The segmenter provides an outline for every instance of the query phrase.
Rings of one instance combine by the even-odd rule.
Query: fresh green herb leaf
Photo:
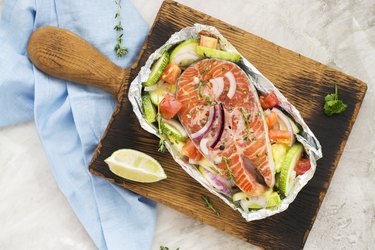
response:
[[[169,248],[164,246],[160,246],[160,250],[169,250]],[[175,249],[178,250],[179,250],[179,248]]]
[[[347,104],[343,103],[343,101],[339,99],[338,94],[338,88],[336,84],[335,86],[335,92],[331,94],[329,94],[325,96],[324,111],[325,115],[330,116],[331,116],[335,114],[339,114],[345,111],[347,107]]]
[[[231,182],[235,182],[235,177],[231,168],[229,167],[230,159],[226,158],[228,157],[223,156],[223,159],[226,165],[227,171],[226,169],[227,173],[227,179],[233,181]]]
[[[115,18],[117,22],[116,27],[115,25],[114,29],[117,33],[117,43],[114,49],[116,51],[116,55],[119,57],[121,57],[126,54],[128,53],[128,49],[124,46],[122,46],[122,39],[124,34],[123,33],[123,28],[121,22],[121,0],[117,0],[117,2],[115,1],[117,5],[117,13],[115,14]]]
[[[207,196],[203,194],[201,196],[202,199],[205,203],[206,207],[213,211],[217,216],[220,216],[220,211],[215,208],[211,202],[208,196]]]
[[[163,136],[163,133],[161,127],[162,117],[160,113],[160,106],[158,103],[157,112],[158,110],[157,114],[158,130],[160,138],[158,151],[164,153],[166,151],[165,140]]]

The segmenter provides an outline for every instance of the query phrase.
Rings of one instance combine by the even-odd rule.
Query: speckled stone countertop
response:
[[[297,1],[275,0],[264,1],[246,0],[205,0],[178,0],[180,2],[262,37],[268,40],[363,80],[368,84],[368,91],[357,119],[314,225],[305,245],[305,249],[375,249],[375,107],[375,0],[303,0]],[[94,245],[56,185],[40,142],[33,122],[0,129],[0,201],[0,249],[95,249]],[[181,250],[202,249],[222,250],[239,249],[256,249],[258,248],[190,218],[160,204],[158,208],[158,220],[152,249],[159,249],[162,244],[174,250],[179,246]],[[162,0],[132,0],[151,27]],[[0,9],[4,1],[0,0]]]

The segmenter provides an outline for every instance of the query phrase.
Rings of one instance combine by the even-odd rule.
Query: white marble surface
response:
[[[375,194],[375,128],[375,0],[301,0],[297,1],[277,0],[261,1],[251,0],[205,0],[180,0],[178,1],[260,36],[282,46],[329,65],[364,81],[368,84],[368,90],[357,120],[316,220],[305,245],[305,249],[375,249]],[[28,123],[0,129],[0,226],[0,249],[95,249],[94,245],[79,222],[55,183],[33,123]],[[213,249],[217,250],[242,249],[255,249],[256,247],[194,220],[164,206],[159,206],[157,227],[152,249],[159,249],[160,244],[174,249],[178,247],[182,250],[191,249]],[[151,26],[162,0],[132,0]]]

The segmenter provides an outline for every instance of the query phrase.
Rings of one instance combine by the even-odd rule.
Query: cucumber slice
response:
[[[234,62],[239,62],[241,58],[241,56],[237,53],[235,53],[227,51],[223,51],[215,49],[199,46],[197,46],[196,50],[197,54],[205,57],[221,59]]]
[[[163,99],[167,92],[162,90],[157,90],[149,92],[151,100],[152,103],[157,106],[161,101]]]
[[[279,188],[282,194],[286,196],[288,195],[290,191],[296,177],[296,173],[294,169],[298,160],[301,158],[303,151],[303,146],[300,144],[294,144],[288,151],[283,161],[281,168],[279,180]]]
[[[153,85],[156,86],[156,89],[149,92],[151,99],[152,103],[157,106],[163,99],[164,97],[167,93],[172,93],[173,95],[176,91],[176,86],[174,85],[172,85],[162,81],[160,81],[157,85]]]
[[[280,172],[282,163],[286,155],[289,148],[286,144],[276,143],[271,146],[273,158],[275,165],[275,169],[277,173]]]
[[[144,86],[150,86],[156,84],[160,78],[169,61],[169,54],[166,52],[164,52],[160,58],[153,64],[151,68],[151,72],[149,78],[144,84]]]
[[[289,117],[288,118],[292,126],[293,132],[296,134],[298,134],[300,131],[299,125],[298,127],[294,120]]]
[[[152,123],[156,121],[156,119],[157,113],[155,108],[151,101],[150,96],[148,93],[145,93],[142,97],[142,105],[146,121],[151,124]]]
[[[172,52],[170,59],[170,63],[173,64],[177,65],[181,67],[185,67],[202,58],[199,56],[196,52],[196,48],[198,44],[198,41],[194,39],[188,39],[177,46]]]
[[[167,135],[170,140],[180,141],[181,142],[185,142],[187,139],[187,134],[185,130],[180,123],[177,122],[173,120],[166,120],[164,118],[160,124],[162,132]]]
[[[235,201],[233,202],[242,200],[248,198],[249,198],[251,197],[247,194],[243,192],[238,192],[234,194],[233,193],[232,200]]]
[[[277,206],[281,204],[281,199],[278,193],[276,192],[274,192],[270,194],[268,198],[267,204],[267,208],[272,207],[273,207]]]
[[[241,206],[245,211],[248,210],[267,208],[273,207],[277,206],[281,204],[281,199],[278,193],[271,190],[269,190],[264,194],[258,197],[252,197],[242,192],[237,193],[232,196],[233,201],[240,201]]]

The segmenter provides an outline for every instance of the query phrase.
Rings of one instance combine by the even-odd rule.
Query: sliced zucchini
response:
[[[239,201],[247,198],[251,198],[250,197],[247,193],[243,192],[238,192],[234,194],[233,193],[232,199],[235,203],[235,201]]]
[[[168,52],[164,52],[160,58],[153,64],[151,68],[151,72],[149,78],[144,84],[144,86],[150,86],[156,84],[160,78],[169,61],[169,56]]]
[[[172,85],[162,81],[160,81],[157,85],[153,85],[156,86],[156,89],[149,92],[151,99],[152,103],[157,106],[162,100],[167,93],[172,93],[173,95],[176,91],[176,86],[174,85]]]
[[[277,206],[281,204],[281,199],[278,193],[271,190],[270,190],[258,197],[252,197],[245,193],[241,192],[234,194],[232,198],[234,202],[235,201],[240,201],[240,204],[242,208],[246,211],[247,210],[259,209],[264,208],[268,208]]]
[[[227,51],[224,51],[210,48],[199,46],[197,46],[196,50],[197,54],[205,57],[221,59],[234,62],[239,62],[241,58],[240,54]]]
[[[156,118],[157,114],[155,106],[152,104],[150,96],[148,93],[145,93],[142,97],[142,105],[146,121],[151,124],[152,123],[156,121]]]
[[[194,39],[188,39],[180,44],[172,51],[170,59],[170,63],[176,65],[180,67],[186,67],[193,63],[201,58],[201,56],[196,53],[196,48],[198,44],[198,41]]]
[[[271,146],[273,159],[275,164],[275,169],[277,173],[280,172],[282,163],[286,155],[289,148],[286,144],[278,143],[276,143]]]
[[[296,134],[298,134],[300,131],[299,125],[298,127],[294,120],[289,117],[288,118],[292,126],[293,132]]]
[[[161,129],[164,134],[167,135],[170,140],[175,141],[185,142],[187,139],[187,134],[184,128],[183,128],[181,124],[176,121],[172,120],[166,120],[164,118],[160,124]]]
[[[288,195],[290,191],[296,177],[295,167],[297,162],[302,156],[303,151],[303,147],[301,144],[297,143],[292,146],[288,151],[283,161],[281,168],[279,180],[279,188],[282,194],[286,196]]]

